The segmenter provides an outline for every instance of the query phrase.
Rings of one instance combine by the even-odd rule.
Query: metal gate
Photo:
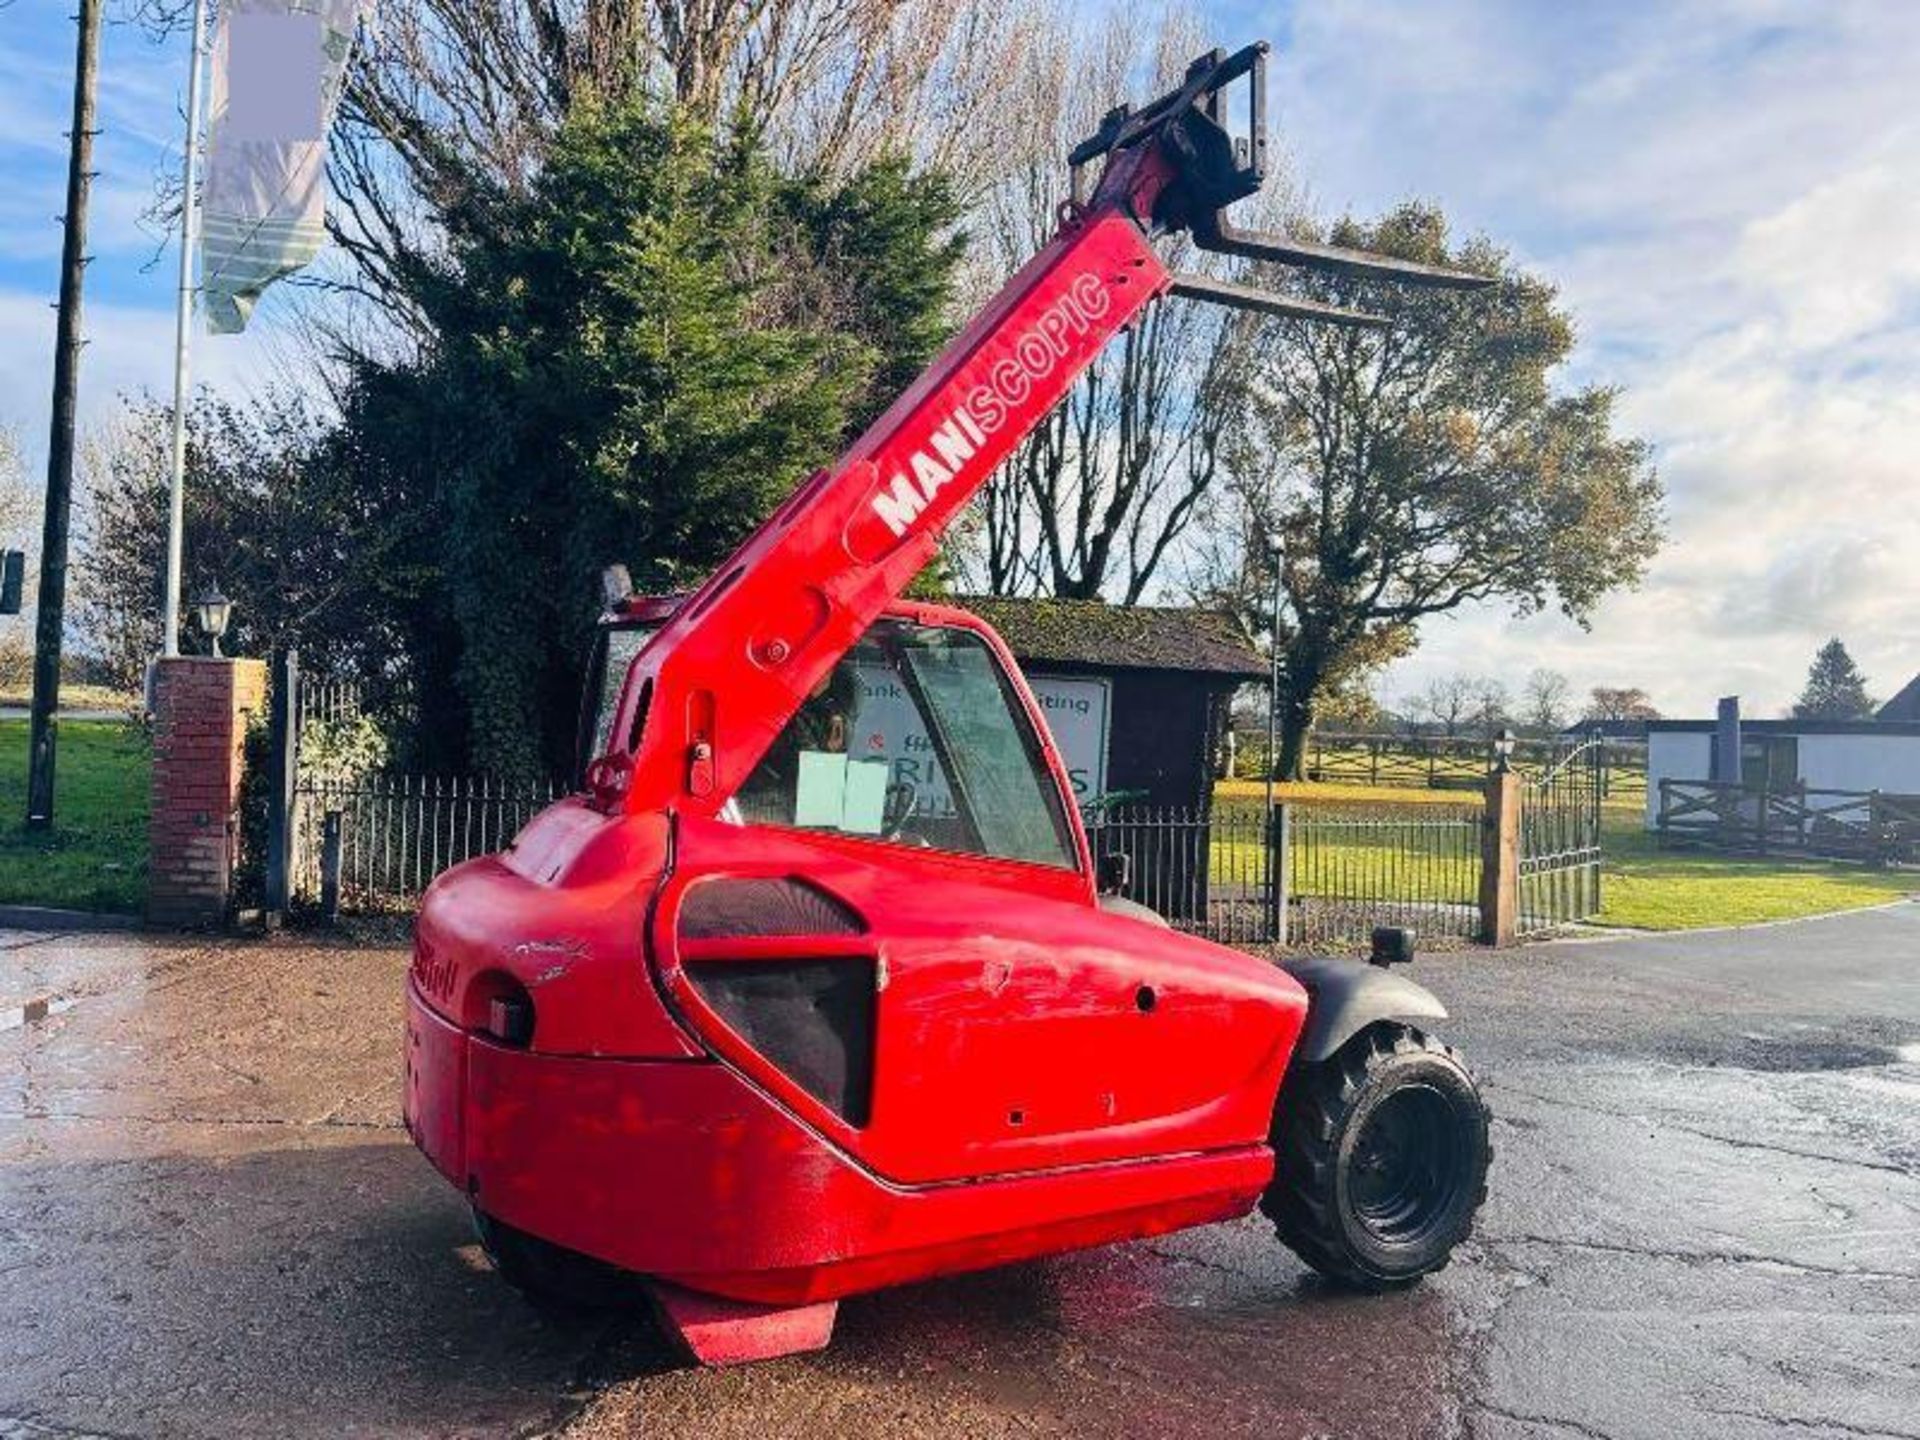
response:
[[[1558,745],[1526,775],[1521,795],[1518,924],[1523,933],[1536,933],[1591,918],[1601,908],[1602,836],[1602,804],[1607,784],[1605,741],[1596,736]]]
[[[267,905],[274,910],[316,905],[324,911],[384,912],[408,910],[436,875],[456,863],[501,849],[537,811],[559,798],[564,788],[555,782],[515,784],[485,777],[424,775],[399,772],[384,764],[341,763],[325,742],[362,721],[365,711],[358,686],[302,673],[294,656],[279,656],[273,670],[271,763],[274,779],[268,830]]]

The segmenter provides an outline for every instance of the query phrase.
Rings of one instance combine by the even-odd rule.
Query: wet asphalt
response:
[[[1413,969],[1455,1012],[1445,1032],[1481,1077],[1496,1116],[1493,1190],[1478,1234],[1443,1274],[1408,1294],[1362,1298],[1327,1289],[1289,1256],[1259,1219],[849,1300],[829,1351],[721,1373],[678,1369],[642,1319],[542,1312],[499,1284],[471,1239],[462,1202],[411,1150],[397,1120],[402,952],[279,939],[250,943],[0,933],[0,1440],[46,1435],[1159,1435],[1572,1437],[1920,1436],[1920,903],[1845,917],[1683,938],[1636,938],[1422,958]]]

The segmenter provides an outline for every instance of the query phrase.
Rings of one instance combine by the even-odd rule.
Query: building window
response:
[[[1798,738],[1794,736],[1747,736],[1742,739],[1741,782],[1745,788],[1778,793],[1793,788],[1799,784]]]

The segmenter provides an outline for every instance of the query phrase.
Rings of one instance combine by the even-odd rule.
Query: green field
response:
[[[24,720],[0,720],[0,902],[111,912],[137,912],[145,900],[151,749],[145,733],[135,726],[116,722],[62,721],[56,770],[55,829],[45,834],[28,834],[23,825],[26,804],[28,723]]]

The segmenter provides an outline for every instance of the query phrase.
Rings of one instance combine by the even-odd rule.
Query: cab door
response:
[[[653,953],[667,992],[711,1050],[879,1174],[903,1184],[921,1184],[1259,1143],[1304,1006],[1298,987],[1270,964],[1095,907],[1084,852],[1028,712],[984,641],[902,625],[854,653],[854,672],[823,688],[721,818],[678,821],[675,870],[653,915]],[[889,761],[868,744],[885,709],[866,702],[880,688],[896,709],[905,695],[940,770],[875,807],[873,778],[853,771]]]

